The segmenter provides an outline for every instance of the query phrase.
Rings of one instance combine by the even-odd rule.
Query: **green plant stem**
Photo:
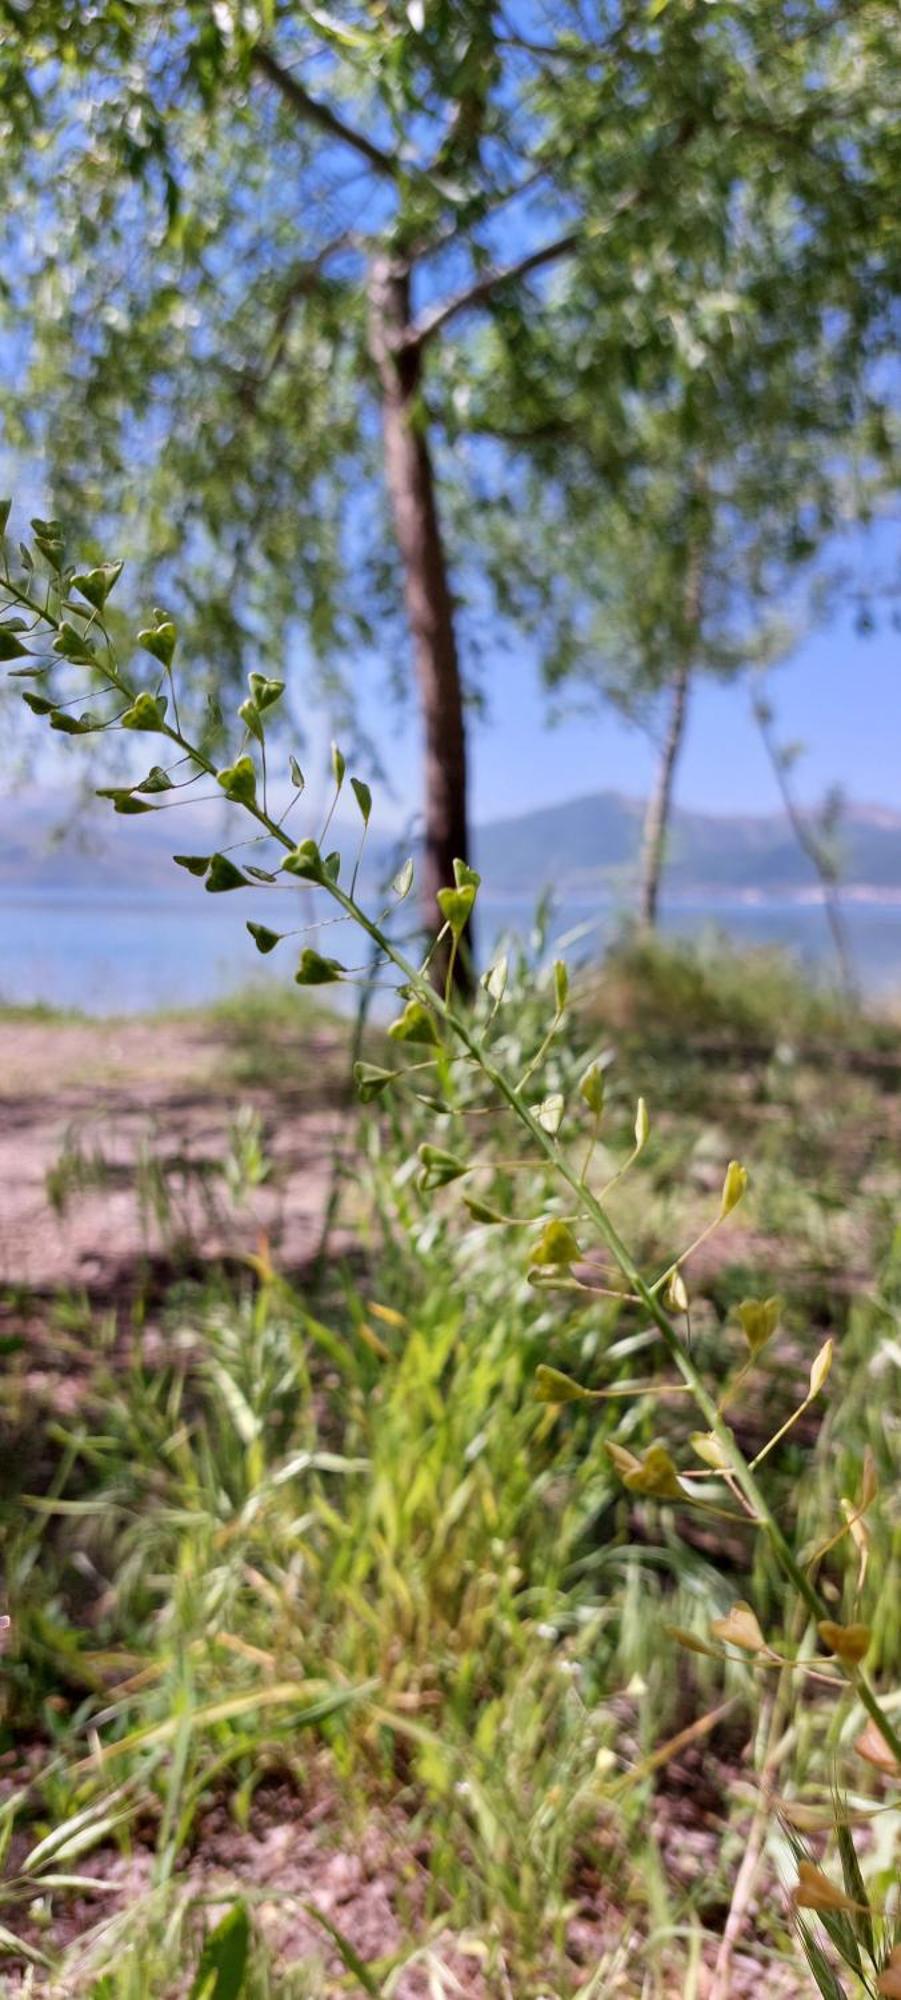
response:
[[[497,1069],[449,998],[439,996],[416,968],[341,886],[323,873],[318,882],[399,970],[412,991],[436,1012],[470,1055],[499,1096],[516,1115],[556,1174],[569,1186],[594,1223],[633,1292],[650,1317],[718,1445],[759,1526],[765,1531],[779,1565],[816,1621],[826,1618],[829,1611],[795,1556],[740,1449],[653,1286],[647,1284],[609,1215],[522,1098],[521,1090],[556,1033],[561,1016],[558,1009],[540,1052],[518,1084],[513,1084]],[[865,1676],[856,1667],[846,1666],[843,1671],[862,1704],[901,1764],[901,1739]],[[242,801],[250,815],[285,849],[292,852],[295,842],[258,802]],[[178,725],[163,723],[159,731],[175,742],[208,774],[215,775],[216,767],[207,756],[189,743]],[[29,607],[58,629],[48,607],[41,611],[29,598]],[[326,822],[326,829],[337,801],[337,792]],[[129,692],[124,682],[117,680],[125,693]]]
[[[828,1608],[798,1562],[756,1480],[682,1340],[654,1291],[647,1285],[612,1220],[544,1130],[513,1084],[494,1066],[457,1011],[424,986],[417,971],[336,884],[325,883],[353,919],[366,928],[424,1000],[435,1007],[478,1064],[486,1078],[516,1114],[551,1165],[580,1199],[633,1291],[651,1317],[726,1460],[759,1525],[764,1529],[781,1568],[816,1621],[828,1617]],[[865,1676],[857,1668],[845,1668],[847,1680],[901,1763],[901,1739]]]
[[[751,1463],[752,1472],[762,1462],[795,1424],[810,1406],[813,1398],[808,1396],[791,1414],[779,1429],[766,1443]]]

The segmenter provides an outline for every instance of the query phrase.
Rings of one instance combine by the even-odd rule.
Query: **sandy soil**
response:
[[[264,1086],[240,1081],[227,1033],[203,1022],[81,1024],[28,1022],[0,1021],[0,1287],[15,1292],[81,1291],[97,1302],[126,1286],[137,1265],[164,1262],[189,1245],[200,1258],[239,1257],[265,1235],[281,1270],[302,1269],[318,1247],[345,1121],[333,1084],[340,1049],[328,1031],[310,1030],[300,1056],[296,1045],[286,1046],[284,1078]],[[230,1137],[243,1106],[250,1109],[268,1170],[264,1183],[243,1190],[239,1200],[223,1169],[235,1145]]]

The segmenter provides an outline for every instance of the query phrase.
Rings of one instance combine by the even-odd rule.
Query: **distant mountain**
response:
[[[172,864],[173,851],[209,850],[209,845],[220,845],[227,838],[218,801],[210,808],[186,806],[176,814],[161,811],[156,817],[112,818],[112,808],[68,793],[37,789],[20,792],[0,801],[0,884],[22,890],[69,892],[81,895],[99,890],[140,894],[168,892],[174,882],[189,882],[189,878]]]
[[[0,800],[0,887],[84,895],[99,891],[150,896],[197,892],[188,875],[172,866],[172,852],[203,852],[246,838],[246,822],[239,809],[217,800],[133,819],[115,819],[96,805],[77,806],[72,798],[35,789]],[[613,792],[602,792],[478,827],[474,854],[492,895],[533,897],[550,886],[559,894],[628,897],[636,877],[643,815],[643,803]],[[718,816],[678,810],[673,817],[666,881],[667,898],[800,899],[816,892],[816,878],[783,816]],[[842,827],[843,883],[849,895],[901,899],[901,814],[884,808],[849,806]],[[336,844],[350,845],[358,831],[335,827]],[[372,849],[373,864],[381,863],[378,842]]]
[[[644,808],[642,802],[607,791],[486,825],[476,830],[476,860],[493,892],[532,895],[547,885],[564,894],[587,892],[627,893],[636,879]],[[816,877],[784,816],[723,816],[678,810],[673,815],[665,880],[667,895],[687,898],[705,894],[779,899],[804,896],[816,888]],[[841,826],[842,880],[849,893],[883,896],[901,895],[901,815],[884,808],[849,806]]]

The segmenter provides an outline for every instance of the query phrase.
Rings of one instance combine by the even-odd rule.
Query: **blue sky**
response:
[[[802,742],[806,750],[795,771],[795,786],[803,801],[813,803],[835,782],[856,802],[901,807],[901,637],[884,614],[868,637],[856,632],[854,617],[847,612],[806,639],[792,659],[773,673],[770,686],[781,739]],[[608,788],[643,796],[653,768],[653,750],[644,734],[625,727],[609,709],[578,713],[549,728],[534,662],[501,652],[490,667],[488,715],[472,727],[474,817],[480,821]],[[676,784],[679,804],[712,812],[757,813],[779,808],[773,776],[750,716],[747,683],[730,688],[698,683]],[[417,733],[412,716],[396,716],[393,728],[375,702],[368,703],[367,720],[380,744],[400,803],[409,808],[418,797]]]

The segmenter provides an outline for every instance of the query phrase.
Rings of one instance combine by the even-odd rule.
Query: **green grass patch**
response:
[[[776,1879],[809,1815],[829,1826],[840,1782],[883,1953],[891,1872],[886,1773],[854,1752],[866,1718],[730,1486],[695,1504],[646,1476],[660,1440],[680,1476],[702,1471],[694,1411],[643,1312],[595,1255],[579,1289],[529,1280],[536,1229],[467,1221],[460,1189],[516,1222],[560,1213],[553,1176],[463,1082],[455,1119],[479,1132],[478,1166],[431,1196],[419,1186],[418,1146],[450,1144],[425,1074],[416,1090],[368,1110],[357,1128],[351,1175],[359,1254],[302,1287],[287,1285],[263,1245],[242,1282],[213,1276],[174,1287],[153,1321],[60,1308],[36,1330],[34,1302],[8,1301],[2,1518],[12,1632],[7,1662],[0,1837],[8,1841],[1,1922],[53,1992],[84,2000],[174,1999],[233,1952],[245,2000],[320,2000],[346,1990],[392,1995],[405,1967],[440,1990],[517,1995],[685,1994],[716,1953],[764,1775],[772,1797],[749,1949],[764,1991],[805,1994],[811,1981]],[[761,1455],[767,1501],[797,1555],[816,1572],[836,1626],[867,1626],[867,1672],[891,1700],[901,1662],[897,1547],[889,1496],[897,1473],[896,1395],[901,1316],[897,1099],[885,1064],[855,1070],[858,1027],[832,1047],[778,1052],[789,988],[760,986],[736,1025],[725,1003],[739,968],[687,973],[677,1032],[653,1032],[625,1006],[648,957],[610,964],[544,1054],[535,1096],[576,1104],[588,1060],[603,1054],[607,1096],[591,1184],[602,1186],[629,1154],[638,1092],[650,1100],[650,1138],[607,1201],[652,1273],[716,1216],[726,1162],[739,1150],[753,1177],[740,1211],[685,1267],[690,1351],[749,1460]],[[303,1016],[308,1054],[321,1011],[268,993],[216,1016],[275,1068]],[[547,984],[531,975],[518,983],[498,1038],[498,1062],[528,1062],[548,1018]],[[773,1658],[718,1643],[712,1630],[749,1598]],[[778,1292],[773,1336],[750,1365],[740,1306]],[[704,1053],[713,1018],[744,1044],[741,1060],[712,1066]],[[541,1366],[592,1392],[593,1402],[535,1393]],[[274,1796],[285,1838],[281,1876],[263,1879]],[[811,1365],[831,1338],[832,1373],[807,1404]],[[354,1893],[336,1907],[331,1885],[363,1855]],[[870,1482],[863,1535],[846,1520]],[[811,1848],[841,1883],[842,1852]],[[630,1485],[609,1445],[645,1470]],[[818,1676],[777,1666],[816,1655]],[[362,1920],[375,1878],[382,1918]],[[765,991],[781,1011],[763,1033]],[[869,1986],[842,1971],[847,2000]]]

